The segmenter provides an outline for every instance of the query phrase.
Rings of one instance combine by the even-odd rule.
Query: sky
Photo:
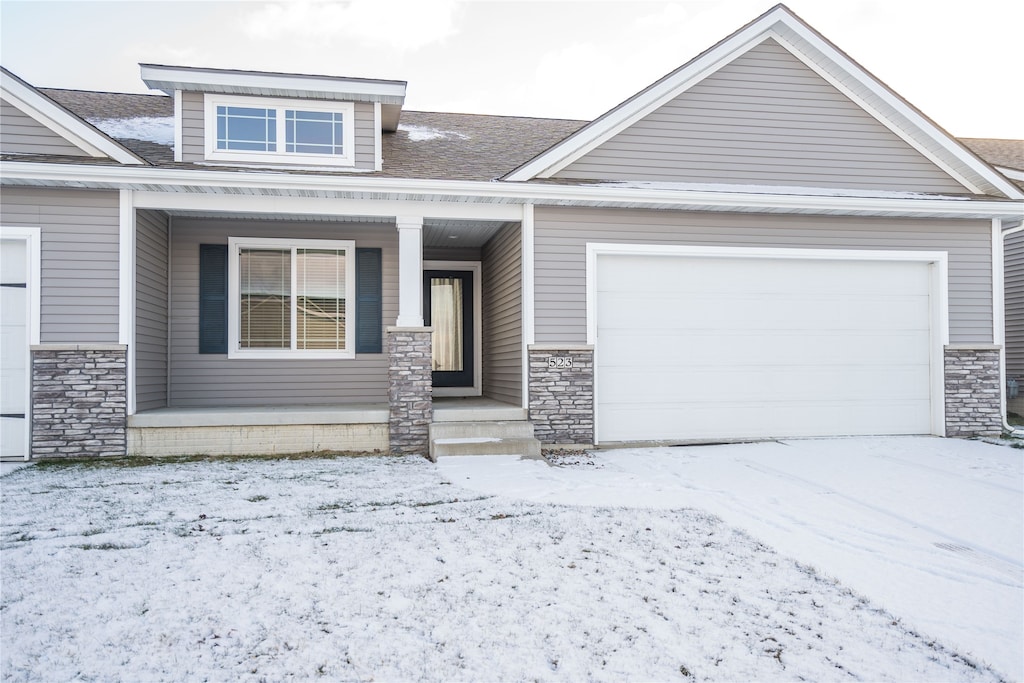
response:
[[[578,119],[593,119],[770,9],[776,0],[679,0],[675,2],[639,0],[501,1],[480,0],[190,1],[0,0],[0,63],[35,86],[124,92],[148,92],[139,75],[139,62],[407,80],[406,109]],[[858,62],[955,136],[1024,139],[1024,79],[1020,71],[1020,27],[1024,25],[1024,1],[1004,0],[786,0],[790,8]]]

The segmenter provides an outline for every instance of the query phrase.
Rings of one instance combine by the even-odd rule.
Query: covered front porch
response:
[[[133,193],[133,320],[129,348],[128,453],[134,455],[280,453],[327,450],[425,453],[430,423],[454,420],[525,420],[523,308],[523,224],[529,208],[511,206],[262,197],[186,196],[177,193],[137,192]],[[303,265],[294,255],[323,252],[335,259],[334,293],[324,314],[323,291],[304,294]],[[465,309],[430,328],[442,313],[430,302],[453,283],[463,288],[455,300]],[[267,270],[254,271],[252,255],[282,257],[280,285],[267,285]],[[337,339],[305,341],[306,330],[336,329]],[[276,321],[255,315],[267,309],[282,311]],[[209,253],[226,266],[210,270]],[[373,268],[363,269],[363,256],[369,256]]]

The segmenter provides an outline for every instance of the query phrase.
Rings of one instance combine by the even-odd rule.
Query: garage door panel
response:
[[[790,404],[778,403],[769,408],[759,402],[737,402],[730,405],[730,420],[721,420],[721,410],[717,405],[693,404],[684,412],[668,406],[634,406],[621,408],[614,416],[622,426],[613,441],[655,441],[683,442],[693,440],[759,438],[849,436],[907,434],[908,424],[917,424],[920,433],[927,433],[930,423],[930,403],[926,401],[905,401],[881,400],[868,405],[849,406],[839,402],[811,401]]]
[[[885,399],[928,399],[929,369],[927,365],[878,368],[866,373],[856,366],[829,366],[812,368],[784,366],[758,368],[756,373],[747,368],[710,369],[698,367],[682,368],[654,368],[645,371],[626,368],[603,368],[598,378],[603,405],[682,403],[712,403],[727,404],[734,401],[759,401],[766,405],[780,401],[794,401],[816,396],[829,401],[859,401],[870,402],[878,398],[878,388],[883,381],[887,388]]]
[[[930,264],[895,260],[867,261],[600,254],[595,281],[597,417],[599,442],[863,434],[915,434],[932,432],[932,277]]]
[[[928,331],[913,330],[887,336],[882,334],[851,334],[843,332],[808,334],[800,332],[757,330],[749,333],[742,330],[724,331],[718,334],[703,330],[684,335],[675,332],[639,333],[633,330],[603,331],[599,340],[603,365],[611,365],[613,361],[603,362],[604,355],[617,360],[619,365],[634,366],[639,360],[636,355],[641,354],[644,364],[664,368],[678,366],[703,365],[728,356],[736,366],[760,366],[769,364],[824,365],[840,362],[876,362],[880,355],[887,354],[892,365],[917,362],[928,353],[930,338]]]
[[[783,299],[762,294],[732,295],[717,298],[709,294],[654,298],[647,296],[638,300],[622,293],[607,293],[599,299],[597,310],[598,320],[610,321],[602,329],[649,329],[654,322],[659,329],[776,330],[805,329],[810,332],[821,329],[843,329],[851,332],[864,331],[863,321],[871,320],[874,329],[894,330],[903,329],[927,330],[930,322],[930,312],[927,305],[928,298],[916,296],[865,297],[855,294],[833,297],[817,294],[803,294]],[[794,321],[795,312],[803,314]]]

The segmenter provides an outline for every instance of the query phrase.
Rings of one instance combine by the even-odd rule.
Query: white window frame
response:
[[[355,107],[352,102],[323,102],[317,101],[204,94],[205,120],[204,136],[205,148],[205,159],[209,161],[250,162],[267,162],[339,167],[350,167],[355,165],[354,141]],[[221,150],[217,148],[217,106],[242,107],[276,109],[277,151],[272,152],[235,150]],[[286,129],[285,110],[293,110],[332,113],[342,113],[344,117],[342,143],[345,155],[297,153],[285,152]]]
[[[355,359],[355,242],[350,240],[244,238],[229,237],[228,282],[228,358],[265,359]],[[243,349],[240,345],[241,311],[240,250],[261,249],[291,250],[292,257],[291,278],[291,349]],[[294,266],[294,260],[297,249],[318,249],[345,250],[345,350],[295,349],[297,333],[295,300],[297,295],[297,270]]]

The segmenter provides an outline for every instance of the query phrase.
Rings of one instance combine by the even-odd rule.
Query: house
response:
[[[167,96],[41,90],[4,71],[2,85],[3,427],[5,455],[28,456],[372,450],[426,453],[445,426],[474,421],[478,436],[509,422],[545,444],[578,445],[872,434],[990,435],[1004,428],[1002,238],[1024,217],[1023,189],[949,135],[781,4],[599,118],[586,122],[404,111],[405,82],[141,64],[142,80]]]
[[[1009,381],[1008,409],[1024,417],[1024,227],[1019,225],[1004,232],[1005,326],[1006,374]],[[988,139],[966,138],[962,142],[1020,187],[1024,188],[1024,140]]]

